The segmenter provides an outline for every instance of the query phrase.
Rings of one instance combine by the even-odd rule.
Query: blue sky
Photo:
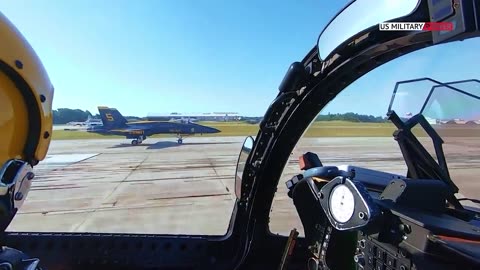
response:
[[[145,116],[153,113],[234,111],[246,115],[262,115],[277,93],[279,85],[290,63],[301,59],[315,44],[319,33],[330,17],[348,1],[344,0],[327,1],[319,0],[283,1],[263,0],[208,0],[204,1],[182,0],[144,0],[140,1],[112,0],[93,1],[89,0],[51,0],[47,1],[9,0],[2,3],[2,11],[20,30],[28,39],[43,61],[55,86],[54,108],[64,107],[86,109],[96,114],[98,105],[116,107],[125,115]],[[395,81],[421,76],[431,76],[441,80],[451,80],[478,77],[478,68],[471,68],[479,58],[478,48],[480,43],[468,41],[460,44],[460,48],[447,45],[424,52],[413,54],[386,65],[362,78],[327,107],[324,112],[345,112],[350,111],[384,116]],[[443,65],[456,64],[448,69]]]
[[[54,108],[64,107],[86,109],[96,112],[96,105],[116,107],[125,115],[145,115],[155,112],[197,112],[234,111],[261,116],[275,96],[282,78],[290,63],[301,59],[314,45],[321,29],[347,0],[326,1],[314,0],[303,0],[294,5],[292,1],[220,0],[195,1],[191,0],[149,0],[133,1],[51,0],[47,1],[9,0],[2,3],[2,11],[20,30],[28,39],[43,61],[56,88],[54,103]]]

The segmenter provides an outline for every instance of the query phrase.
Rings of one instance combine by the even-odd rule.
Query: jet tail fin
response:
[[[98,106],[98,108],[104,128],[108,129],[119,128],[125,127],[127,122],[128,122],[121,114],[116,108],[111,108],[103,106]]]

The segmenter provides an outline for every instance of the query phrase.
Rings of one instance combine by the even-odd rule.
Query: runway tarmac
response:
[[[75,232],[143,233],[168,234],[200,234],[223,235],[226,231],[232,212],[234,200],[234,177],[236,161],[244,137],[189,137],[179,146],[174,138],[148,139],[140,146],[131,146],[129,140],[119,139],[85,140],[66,140],[52,141],[48,157],[35,168],[36,176],[33,186],[23,207],[10,226],[9,231]],[[360,166],[404,174],[405,166],[396,142],[391,138],[304,138],[295,149],[280,181],[271,213],[271,231],[286,234],[294,227],[301,229],[301,225],[292,202],[286,195],[285,181],[299,172],[298,165],[298,156],[307,151],[317,153],[326,165],[354,164]],[[480,186],[474,175],[480,171],[479,143],[475,149],[463,139],[460,143],[444,147],[455,152],[448,161],[452,169],[451,173],[464,195],[474,197],[480,195]]]

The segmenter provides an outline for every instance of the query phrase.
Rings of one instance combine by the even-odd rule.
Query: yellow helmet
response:
[[[40,60],[28,42],[10,21],[0,12],[0,157],[0,218],[14,214],[24,201],[30,187],[30,183],[33,176],[32,167],[45,158],[50,143],[52,131],[52,111],[53,87],[45,70]]]

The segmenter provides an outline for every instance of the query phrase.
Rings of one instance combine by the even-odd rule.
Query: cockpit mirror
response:
[[[326,59],[339,45],[356,34],[374,25],[401,17],[406,16],[415,11],[420,1],[418,0],[353,0],[338,13],[323,30],[318,39],[317,45],[319,58],[322,60]]]
[[[235,181],[235,193],[237,198],[240,198],[241,196],[242,180],[246,162],[249,155],[253,148],[254,140],[254,139],[250,136],[245,139],[245,140],[242,146],[242,148],[239,155],[236,168]]]

